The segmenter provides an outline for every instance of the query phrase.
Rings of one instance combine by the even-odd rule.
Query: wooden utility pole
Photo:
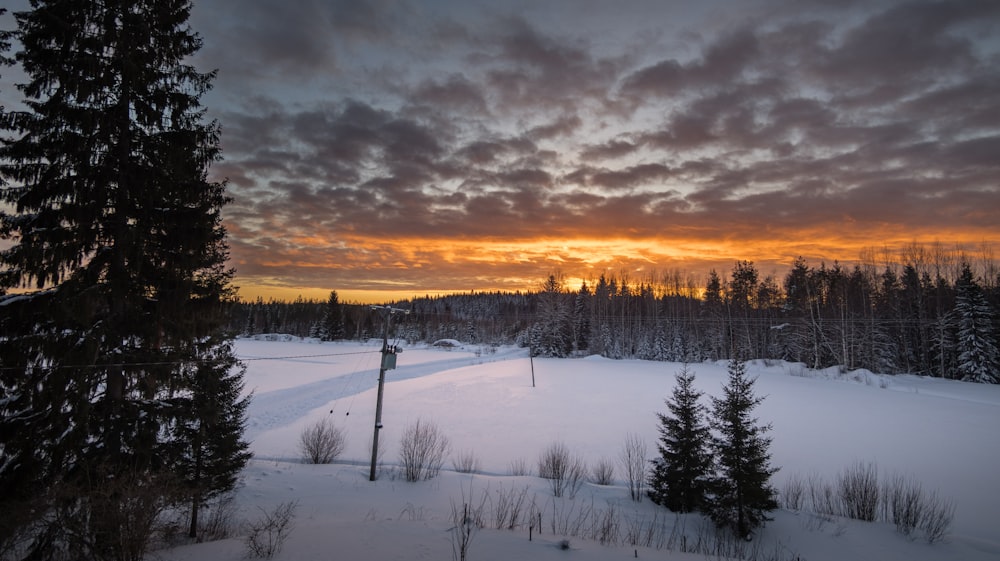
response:
[[[532,388],[536,387],[535,384],[535,373],[533,361],[534,351],[533,347],[529,346],[529,359],[531,368],[532,384]]]
[[[372,306],[373,310],[384,310],[384,324],[382,352],[377,395],[377,401],[372,450],[370,473],[370,481],[376,481],[376,467],[378,454],[379,432],[382,427],[383,394],[386,371],[396,368],[396,356],[400,351],[396,345],[389,347],[388,342],[388,336],[391,316],[398,311],[408,315],[409,311],[385,306]]]

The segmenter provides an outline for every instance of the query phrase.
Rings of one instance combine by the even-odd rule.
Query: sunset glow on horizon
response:
[[[375,241],[358,261],[311,262],[309,250],[281,263],[259,262],[254,266],[275,270],[274,278],[259,277],[257,285],[240,288],[240,296],[245,300],[263,299],[292,300],[298,298],[326,300],[331,290],[336,290],[341,301],[368,304],[473,292],[518,292],[537,291],[550,273],[560,276],[566,290],[578,290],[583,282],[592,287],[600,276],[627,278],[634,282],[664,283],[666,276],[678,275],[699,289],[703,288],[709,271],[716,270],[724,279],[737,261],[751,260],[763,276],[772,275],[780,283],[796,258],[802,257],[812,266],[861,263],[874,257],[880,261],[865,264],[883,268],[888,260],[898,260],[906,248],[938,249],[952,253],[961,252],[976,260],[993,249],[991,244],[966,242],[943,243],[940,239],[894,239],[886,237],[882,246],[851,245],[851,239],[812,239],[807,242],[758,240],[742,245],[737,241],[715,244],[685,240],[589,240],[461,241],[441,239],[412,240],[398,247]],[[302,286],[288,285],[288,278],[310,277],[311,271],[343,278],[358,277],[354,283]],[[384,264],[371,255],[400,257],[406,262]],[[364,281],[365,273],[374,268],[380,273],[377,279]],[[356,239],[350,246],[356,251],[366,245]],[[313,247],[319,256],[322,247]]]
[[[210,169],[211,179],[227,180],[232,202],[222,210],[241,298],[324,299],[335,289],[344,301],[375,303],[431,294],[536,290],[550,273],[562,274],[570,291],[607,273],[642,281],[670,273],[703,283],[712,268],[725,278],[738,260],[752,260],[761,274],[781,279],[800,255],[811,265],[860,262],[866,255],[898,253],[915,244],[977,255],[1000,244],[1000,2],[713,0],[694,2],[567,0],[318,1],[195,0],[190,23],[205,43],[192,62],[200,71],[218,70],[213,89],[202,98],[208,116],[220,125],[223,158]],[[19,103],[15,87],[2,83],[0,105]]]

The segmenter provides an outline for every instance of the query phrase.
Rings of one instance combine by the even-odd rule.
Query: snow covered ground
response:
[[[522,462],[534,473],[541,450],[560,440],[591,465],[603,457],[616,461],[627,433],[644,438],[652,459],[657,439],[656,412],[662,412],[680,364],[610,359],[534,359],[535,388],[532,384],[532,365],[523,349],[411,347],[399,355],[397,368],[388,372],[380,440],[385,444],[380,480],[367,481],[381,342],[366,345],[279,339],[237,341],[237,354],[247,361],[247,390],[255,392],[246,431],[255,455],[237,494],[238,519],[252,520],[286,500],[299,502],[293,532],[276,559],[446,559],[453,556],[452,507],[457,504],[490,505],[521,492],[543,517],[542,534],[529,539],[527,526],[512,530],[483,529],[473,536],[467,559],[615,559],[638,558],[704,559],[697,555],[680,555],[676,522],[692,537],[706,533],[698,515],[681,519],[648,501],[631,502],[620,476],[612,487],[585,483],[572,500],[554,500],[545,479],[510,475],[512,463]],[[761,421],[773,425],[772,465],[780,468],[773,481],[780,490],[788,477],[821,477],[832,483],[841,471],[859,462],[876,463],[881,478],[899,472],[958,505],[949,538],[936,544],[898,534],[892,524],[821,518],[810,513],[779,510],[753,545],[766,558],[824,560],[863,559],[882,560],[999,559],[1000,550],[1000,387],[907,376],[884,377],[865,372],[811,371],[795,364],[752,362],[747,371],[758,377],[756,392],[767,397],[756,412]],[[419,419],[434,422],[451,441],[453,454],[475,454],[481,470],[475,475],[452,472],[449,460],[439,478],[410,484],[393,474],[402,429]],[[318,466],[299,463],[297,448],[300,431],[326,416],[348,432],[348,448],[335,464]],[[216,542],[185,545],[150,553],[152,560],[241,560],[247,552],[241,537]],[[607,544],[577,536],[569,536],[569,552],[560,547],[574,520],[594,525],[599,515],[616,515],[622,537],[632,524],[651,538],[635,546],[626,537]],[[726,364],[693,364],[697,388],[718,397],[726,377]]]

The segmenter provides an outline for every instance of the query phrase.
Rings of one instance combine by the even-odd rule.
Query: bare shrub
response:
[[[452,502],[452,518],[454,525],[451,530],[451,534],[453,551],[453,561],[466,561],[468,557],[468,551],[473,538],[478,528],[470,511],[470,507],[468,503],[464,503],[460,509]]]
[[[518,458],[510,461],[508,470],[511,476],[525,476],[530,474],[528,467],[527,462],[524,458]]]
[[[781,497],[784,508],[797,511],[802,509],[803,504],[803,498],[805,490],[805,482],[795,474],[787,478],[781,492]]]
[[[919,524],[923,515],[924,504],[922,487],[920,483],[896,473],[887,483],[884,492],[885,506],[888,516],[888,520],[894,524],[899,532],[905,535],[911,535],[913,531]]]
[[[206,505],[207,515],[199,519],[198,541],[214,541],[226,539],[234,535],[236,527],[235,518],[237,510],[233,494],[227,494],[218,498],[212,503]]]
[[[450,530],[453,549],[453,561],[467,561],[470,544],[474,536],[478,531],[486,526],[486,519],[489,515],[488,505],[489,495],[484,493],[478,505],[474,505],[474,492],[470,482],[468,497],[463,487],[461,505],[460,507],[454,500],[451,501],[452,519],[454,525]]]
[[[462,451],[455,455],[452,459],[453,466],[456,472],[461,473],[474,474],[479,472],[481,468],[480,461],[474,451]]]
[[[875,521],[878,514],[879,498],[879,489],[877,468],[874,463],[866,463],[858,462],[852,466],[844,469],[839,476],[837,486],[843,515],[849,518],[865,521]]]
[[[947,538],[956,508],[955,501],[941,498],[937,492],[926,493],[919,481],[896,473],[879,483],[876,466],[872,463],[858,463],[840,472],[835,488],[815,475],[809,477],[808,486],[812,510],[816,514],[807,520],[807,529],[816,530],[833,520],[833,516],[841,516],[866,521],[880,520],[894,524],[898,532],[911,537],[918,529],[930,545]],[[797,509],[800,481],[794,477],[789,479],[783,491],[783,497],[786,508]]]
[[[625,438],[619,458],[624,474],[630,497],[633,501],[641,502],[644,492],[644,487],[646,479],[647,449],[645,442],[635,433],[629,433]]]
[[[521,525],[521,519],[524,514],[527,496],[528,488],[524,487],[519,491],[512,489],[506,491],[501,487],[497,492],[496,498],[493,502],[493,527],[496,529],[505,529],[512,530]]]
[[[333,462],[344,450],[346,446],[346,435],[343,429],[336,426],[330,418],[325,417],[306,429],[300,434],[299,448],[302,458],[306,463],[319,464],[328,464]]]
[[[412,482],[431,479],[438,475],[450,448],[449,440],[434,423],[418,420],[415,424],[408,426],[403,434],[400,446],[400,455],[405,481]]]
[[[837,503],[836,494],[833,486],[814,473],[808,479],[808,484],[812,509],[816,513],[821,515],[830,516],[837,515]]]
[[[143,560],[154,538],[164,523],[164,514],[173,498],[179,496],[178,480],[169,475],[154,475],[139,469],[129,467],[120,471],[107,468],[99,469],[90,481],[79,485],[57,486],[53,495],[60,504],[47,515],[38,530],[47,535],[40,539],[49,541],[44,547],[66,548],[77,558],[111,558],[126,561]],[[34,544],[43,543],[35,536]]]
[[[594,465],[591,471],[591,482],[595,484],[605,486],[613,484],[614,472],[614,461],[608,458],[602,458]]]
[[[545,479],[555,479],[564,469],[569,460],[569,449],[563,442],[555,442],[542,452],[538,462],[538,476]]]
[[[613,505],[609,505],[609,507],[597,515],[595,519],[594,537],[601,545],[616,545],[619,539],[621,524],[621,519],[620,512]]]
[[[956,508],[954,501],[940,498],[936,492],[927,495],[926,504],[920,524],[921,531],[923,530],[927,543],[934,544],[946,538],[949,533]]]
[[[298,505],[297,501],[280,503],[273,511],[269,512],[261,508],[262,516],[256,520],[247,523],[248,534],[246,540],[247,558],[270,559],[280,551],[294,526],[295,511]]]
[[[543,478],[549,480],[554,497],[561,497],[568,492],[570,498],[574,498],[582,483],[586,473],[585,462],[578,456],[571,456],[569,449],[563,442],[555,442],[546,449],[539,458],[538,467],[538,475]]]
[[[574,499],[586,478],[586,465],[584,460],[580,456],[575,456],[570,461],[567,472],[567,476],[565,480],[566,485],[565,488],[570,499]]]

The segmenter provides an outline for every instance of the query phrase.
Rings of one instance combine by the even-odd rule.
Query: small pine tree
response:
[[[764,435],[770,430],[770,425],[759,425],[757,419],[751,416],[753,409],[764,399],[753,394],[753,387],[755,380],[747,376],[744,362],[732,358],[729,364],[729,379],[722,398],[712,398],[712,416],[710,424],[717,434],[712,443],[716,464],[716,472],[709,484],[708,513],[717,526],[729,528],[741,537],[748,537],[768,519],[766,513],[777,508],[776,491],[770,484],[770,477],[778,470],[770,467],[769,438]]]
[[[708,478],[712,462],[705,445],[710,441],[710,432],[704,420],[705,407],[698,401],[703,394],[693,388],[695,377],[686,364],[675,377],[676,382],[671,399],[666,402],[670,415],[657,414],[660,422],[660,442],[658,446],[660,457],[653,460],[649,481],[650,490],[648,494],[653,502],[665,506],[674,512],[691,512],[701,509],[704,504]]]

